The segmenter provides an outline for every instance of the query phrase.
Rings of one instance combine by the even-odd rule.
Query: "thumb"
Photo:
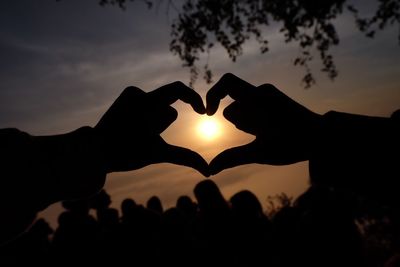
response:
[[[258,159],[258,155],[257,146],[255,141],[251,142],[251,143],[241,146],[231,148],[224,151],[219,154],[210,162],[209,167],[211,175],[215,175],[225,169],[246,164],[254,163],[258,162],[257,157]]]

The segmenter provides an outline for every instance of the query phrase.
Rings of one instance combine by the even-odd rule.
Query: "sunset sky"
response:
[[[175,14],[172,9],[168,14],[165,3],[150,10],[140,1],[129,4],[125,11],[113,6],[101,7],[95,1],[64,0],[57,2],[53,0],[29,1],[2,0],[0,7],[0,128],[15,127],[34,135],[48,135],[68,132],[85,125],[93,126],[126,86],[134,85],[146,91],[150,91],[168,83],[179,80],[188,83],[189,74],[177,57],[169,53],[170,25]],[[210,52],[209,64],[214,72],[216,82],[225,72],[230,72],[255,85],[272,83],[289,96],[319,114],[332,110],[378,116],[387,116],[400,107],[400,46],[397,39],[399,28],[389,27],[372,39],[365,38],[356,28],[350,15],[346,13],[335,21],[342,41],[333,50],[339,74],[334,83],[318,71],[323,67],[317,59],[313,65],[314,73],[317,78],[317,85],[305,90],[301,83],[303,69],[293,66],[293,61],[299,50],[295,44],[285,44],[278,25],[269,27],[265,32],[270,42],[270,51],[261,56],[257,42],[251,41],[244,47],[244,54],[234,64],[229,60],[224,50],[218,46]],[[194,170],[169,164],[157,164],[135,171],[108,175],[106,189],[111,195],[116,208],[124,198],[130,197],[143,204],[151,195],[158,195],[166,207],[173,205],[181,194],[192,195],[193,186],[204,178]],[[219,185],[226,198],[243,189],[249,189],[255,193],[265,206],[267,196],[283,192],[295,197],[307,188],[307,162],[283,167],[252,164],[227,170],[211,178]],[[178,120],[161,135],[170,143],[190,148],[201,154],[208,161],[224,149],[249,142],[253,137],[238,130],[221,116],[223,108],[230,102],[225,99],[216,116],[220,130],[216,138],[205,138],[199,134],[198,125],[203,118],[181,102],[174,104],[179,113]],[[204,98],[210,86],[200,79],[194,84],[194,89]],[[43,213],[49,219],[54,220],[60,205],[54,205]],[[367,1],[362,1],[364,7],[368,7]]]

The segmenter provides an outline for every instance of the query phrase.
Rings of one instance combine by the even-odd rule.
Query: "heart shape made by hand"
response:
[[[120,171],[137,169],[155,163],[167,162],[194,168],[206,176],[217,173],[227,168],[250,163],[256,163],[278,165],[285,165],[309,159],[309,145],[318,128],[321,116],[309,110],[291,99],[270,84],[266,84],[256,87],[231,74],[225,74],[207,93],[205,108],[201,96],[181,82],[174,82],[147,93],[135,87],[127,88],[104,115],[95,128],[102,137],[105,152],[108,171]],[[187,148],[169,144],[159,135],[176,120],[178,113],[171,105],[179,99],[188,104],[199,114],[214,115],[218,109],[221,99],[229,95],[234,101],[223,110],[223,116],[237,128],[256,137],[253,141],[243,145],[227,149],[220,153],[208,164],[201,155]],[[226,140],[233,137],[225,133],[220,135]],[[191,143],[199,144],[193,139]]]

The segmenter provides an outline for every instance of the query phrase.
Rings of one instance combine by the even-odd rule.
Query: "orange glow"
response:
[[[200,137],[206,140],[213,140],[217,138],[221,135],[221,128],[220,124],[216,118],[214,117],[204,117],[202,118],[201,118],[197,125],[197,132]]]

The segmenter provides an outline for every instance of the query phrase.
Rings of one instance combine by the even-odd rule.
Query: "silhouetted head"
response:
[[[203,180],[196,185],[194,189],[194,193],[198,203],[200,211],[204,212],[205,211],[221,210],[228,209],[228,206],[224,198],[215,182],[211,180]]]
[[[391,118],[392,119],[397,120],[395,121],[400,122],[400,109],[398,110],[396,110],[396,111],[392,113]]]
[[[177,201],[176,205],[177,209],[178,209],[184,213],[184,214],[189,215],[194,214],[196,211],[196,205],[189,196],[180,196]]]
[[[57,220],[59,227],[66,225],[69,225],[71,222],[73,218],[73,215],[72,217],[71,212],[64,212],[59,215]]]
[[[134,212],[137,207],[137,206],[136,202],[132,199],[131,198],[127,198],[126,200],[125,198],[121,204],[121,206],[122,216],[125,217],[133,212]]]
[[[119,216],[118,211],[117,209],[109,208],[105,209],[102,209],[97,212],[97,217],[99,222],[103,225],[114,225],[118,224],[119,220]]]
[[[183,215],[181,211],[179,209],[175,208],[169,208],[163,213],[162,218],[163,225],[168,228],[174,227],[178,227],[181,229],[174,229],[177,230],[182,230],[183,224]]]
[[[64,201],[62,202],[62,206],[67,210],[75,213],[84,214],[88,214],[89,212],[90,206],[89,208],[89,203],[88,199],[80,199],[76,200],[72,200]]]
[[[163,213],[163,209],[161,201],[157,196],[152,196],[147,202],[146,208],[147,207],[149,209],[158,213],[161,214]]]
[[[262,206],[257,197],[251,192],[247,190],[244,190],[237,193],[233,196],[231,197],[230,201],[232,205],[232,210],[236,215],[246,217],[258,218],[264,215],[263,214]]]
[[[47,222],[42,218],[40,218],[33,224],[29,231],[30,233],[34,233],[38,235],[39,236],[46,237],[54,232],[53,231],[53,230]]]
[[[90,199],[91,205],[91,207],[97,210],[103,209],[107,209],[111,203],[111,198],[109,194],[104,190],[101,190],[101,191]]]

